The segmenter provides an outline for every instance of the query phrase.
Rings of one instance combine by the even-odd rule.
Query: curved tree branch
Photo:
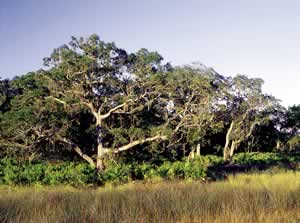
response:
[[[109,110],[107,113],[100,116],[101,120],[108,118],[111,114],[121,108],[122,108],[130,102],[133,100],[128,100],[128,101],[117,106]]]
[[[78,147],[80,146],[78,146],[67,139],[60,136],[56,136],[58,140],[69,145],[73,148],[76,153],[89,163],[92,168],[95,168],[96,167],[95,163],[91,157],[83,153],[81,149]]]
[[[119,152],[128,150],[136,146],[144,143],[153,141],[158,140],[167,140],[167,136],[156,135],[156,136],[143,139],[141,139],[133,141],[126,145],[116,148],[111,148],[113,149],[106,148],[104,149],[104,153],[119,153]]]

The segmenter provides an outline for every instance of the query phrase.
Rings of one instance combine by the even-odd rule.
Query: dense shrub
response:
[[[10,159],[2,159],[0,163],[0,182],[3,184],[14,184],[15,182],[19,182],[20,168],[16,160]]]
[[[166,179],[192,179],[194,180],[201,179],[206,176],[206,170],[201,159],[189,161],[166,162],[159,166],[155,166],[152,164],[132,164],[134,165],[110,163],[105,170],[105,171],[98,173],[85,163],[66,162],[53,164],[44,162],[38,162],[34,163],[26,162],[18,162],[12,159],[2,159],[0,162],[0,183],[8,185],[22,185],[39,184],[50,185],[67,184],[77,186],[92,184],[102,185],[106,183],[119,184],[127,183],[131,180],[148,180],[157,178]]]
[[[95,182],[96,177],[93,169],[88,165],[84,163],[65,162],[65,163],[50,165],[48,164],[46,169],[45,170],[45,178],[44,178],[42,183],[45,184],[50,185],[63,184],[67,184],[76,185],[74,186],[82,185],[91,184]]]
[[[295,162],[299,162],[300,160],[300,155],[298,154],[289,154],[291,155],[276,153],[261,153],[256,152],[252,153],[242,153],[236,154],[233,158],[233,163],[237,164],[250,165],[278,165],[290,163]]]
[[[161,179],[172,180],[176,179],[195,180],[206,178],[208,166],[222,166],[224,163],[222,157],[208,155],[195,158],[192,160],[187,160],[171,162],[167,161],[158,166],[151,163],[135,163],[127,164],[107,163],[105,171],[98,173],[86,163],[68,162],[57,163],[41,162],[20,162],[14,159],[7,158],[0,160],[0,184],[11,185],[27,185],[36,184],[51,185],[66,184],[75,186],[92,185],[103,185],[107,183],[114,184],[123,184],[133,180],[148,180]],[[293,163],[299,164],[300,158],[299,154],[290,155],[271,153],[243,153],[234,155],[233,164],[250,165],[279,165]]]
[[[19,176],[19,182],[25,184],[42,183],[45,178],[45,172],[46,166],[41,163],[37,163],[39,164],[23,165],[21,166]]]
[[[132,165],[131,175],[132,179],[137,180],[142,180],[155,178],[157,175],[156,166],[150,163],[144,163],[140,164],[136,163]]]
[[[130,179],[131,166],[129,165],[123,165],[111,164],[107,166],[106,170],[97,174],[97,180],[99,184],[111,183],[116,184],[120,184],[127,183]]]
[[[206,177],[206,169],[201,159],[196,159],[190,162],[186,162],[185,165],[184,169],[185,171],[185,179],[191,179],[193,180],[202,179]],[[202,168],[199,168],[200,167]]]
[[[205,155],[207,156],[202,156],[200,157],[202,161],[205,165],[220,165],[224,164],[224,162],[223,157],[214,155]]]
[[[83,185],[95,182],[95,177],[94,170],[88,165],[84,163],[67,162],[61,163],[53,164],[42,162],[37,162],[33,163],[29,162],[18,162],[13,159],[2,159],[0,162],[0,183],[9,185],[24,184],[22,185],[31,184],[40,184],[53,185],[62,184],[79,185]]]

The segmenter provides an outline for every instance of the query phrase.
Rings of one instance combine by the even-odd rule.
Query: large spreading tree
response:
[[[129,53],[112,43],[102,41],[96,34],[86,38],[72,38],[68,44],[55,49],[49,57],[44,58],[45,68],[10,80],[0,80],[0,140],[1,156],[11,154],[32,159],[37,158],[62,157],[67,156],[71,159],[75,157],[82,158],[99,171],[104,170],[106,159],[118,154],[125,154],[143,159],[146,151],[153,147],[163,156],[169,153],[176,154],[174,159],[180,159],[189,155],[200,154],[200,148],[205,148],[206,153],[218,153],[218,149],[222,144],[224,161],[230,161],[236,151],[240,148],[271,137],[266,145],[272,147],[277,140],[291,148],[299,144],[299,106],[294,106],[285,111],[274,98],[262,92],[263,80],[240,75],[233,77],[224,77],[210,68],[196,66],[173,67],[169,64],[163,64],[163,57],[157,53],[142,49],[135,53]],[[261,131],[266,128],[274,131],[274,136],[265,134]],[[277,143],[277,147],[284,147],[284,145]]]
[[[142,49],[135,54],[129,54],[124,50],[119,48],[113,43],[106,43],[100,40],[97,35],[93,35],[86,39],[81,38],[79,39],[73,38],[69,45],[65,45],[55,50],[50,57],[44,59],[46,65],[50,66],[49,70],[41,72],[47,86],[49,94],[46,99],[62,106],[68,114],[75,114],[85,110],[92,115],[92,124],[94,129],[96,152],[96,163],[92,157],[82,151],[72,136],[67,134],[69,127],[68,123],[61,128],[56,135],[56,139],[72,147],[76,152],[93,166],[100,170],[104,169],[104,156],[107,154],[118,153],[144,143],[160,140],[166,140],[166,136],[163,133],[164,121],[161,115],[165,111],[164,106],[166,103],[161,101],[161,97],[160,89],[164,86],[153,77],[165,71],[168,67],[161,65],[162,57],[157,53]],[[137,120],[140,115],[148,115],[157,118],[153,122]]]

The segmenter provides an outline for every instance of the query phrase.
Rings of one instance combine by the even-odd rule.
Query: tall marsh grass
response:
[[[209,183],[179,181],[150,183],[133,183],[117,187],[108,187],[95,189],[77,189],[70,187],[4,187],[0,188],[0,222],[35,222],[40,223],[49,222],[94,222],[125,222],[131,223],[138,222],[196,222],[219,223],[234,222],[238,223],[247,222],[251,223],[258,222],[265,223],[274,222],[278,223],[287,222],[296,223],[300,222],[300,185],[299,172],[289,172],[253,174],[242,174],[228,177],[229,180]]]

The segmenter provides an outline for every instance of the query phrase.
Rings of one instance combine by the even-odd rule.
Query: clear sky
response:
[[[262,77],[265,81],[264,90],[282,100],[284,105],[300,104],[300,1],[296,0],[135,0],[0,0],[0,76],[9,78],[42,68],[42,58],[49,55],[53,48],[69,42],[71,36],[87,36],[96,32],[104,41],[115,41],[118,46],[130,51],[135,51],[143,47],[157,51],[162,54],[166,61],[171,61],[175,66],[199,61],[213,68],[218,72],[225,75],[246,74],[251,77]]]

